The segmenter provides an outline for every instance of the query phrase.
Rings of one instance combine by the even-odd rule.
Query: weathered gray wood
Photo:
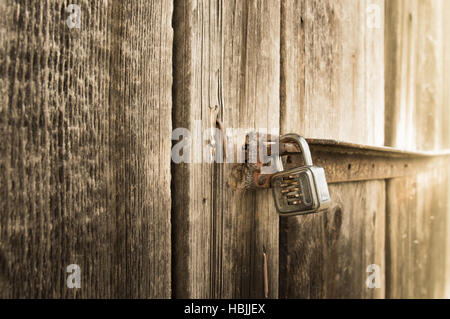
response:
[[[450,146],[450,90],[445,88],[450,88],[450,20],[444,14],[443,21],[443,28],[442,26],[443,34],[443,75],[444,77],[442,85],[444,89],[443,96],[443,100],[441,109],[441,113],[439,116],[441,119],[441,128],[442,130],[440,134],[441,140],[441,148],[449,148]],[[443,13],[447,13],[450,12],[450,1],[444,1],[443,6]],[[447,290],[450,296],[450,289]],[[450,277],[450,270],[449,275]]]
[[[280,254],[280,297],[285,298],[382,298],[384,294],[384,242],[385,204],[384,181],[371,181],[330,185],[330,194],[333,200],[333,207],[328,211],[314,215],[283,219]],[[380,265],[380,275],[381,287],[372,289],[367,288],[366,280],[371,273],[366,272],[367,267],[372,264]]]
[[[417,173],[437,167],[443,167],[448,166],[450,159],[450,150],[418,152],[413,152],[400,150],[387,147],[379,147],[348,143],[339,141],[315,139],[307,139],[314,164],[323,167],[325,171],[328,184],[345,182],[387,179],[416,175]],[[303,165],[303,158],[299,155],[300,151],[295,144],[284,144],[281,150],[284,154],[288,154],[287,161],[293,165]]]
[[[175,89],[174,122],[176,127],[193,128],[194,120],[201,120],[202,129],[214,126],[215,113],[210,107],[220,104],[217,97],[218,85],[218,71],[221,67],[221,53],[223,49],[223,87],[225,106],[223,117],[225,128],[279,128],[280,3],[275,1],[176,1],[174,20],[175,44],[174,69]],[[257,194],[236,192],[231,189],[227,181],[231,173],[231,164],[216,165],[203,163],[174,165],[174,230],[175,248],[174,289],[175,297],[194,297],[213,298],[264,297],[264,251],[267,257],[269,298],[278,297],[278,219],[269,190]],[[242,135],[240,141],[236,141],[236,146],[243,146],[244,140]],[[200,150],[205,149],[207,142],[203,142]]]
[[[448,75],[450,71],[448,36],[450,25],[447,15],[450,8],[449,2],[444,0],[404,1],[387,1],[386,14],[386,84],[386,145],[420,150],[449,148],[450,101],[448,91]],[[388,203],[387,210],[388,231],[387,260],[391,266],[387,274],[387,298],[441,298],[445,296],[445,279],[449,269],[444,265],[449,253],[446,243],[447,224],[449,211],[448,188],[448,174],[445,166],[440,169],[425,170],[416,177],[394,179],[387,184]]]
[[[449,215],[450,209],[450,170],[448,170],[447,173],[447,183],[446,190],[447,188],[447,193],[446,195],[444,191],[440,194],[447,199],[446,202],[447,218],[446,216],[447,221],[446,228],[446,250],[445,250],[447,253],[445,255],[446,259],[445,270],[446,268],[445,279],[445,293],[444,298],[450,298],[450,253],[448,253],[448,251],[450,251],[450,219]]]
[[[1,91],[0,116],[0,297],[171,297],[170,194],[170,164],[172,41],[171,17],[172,1],[78,1],[81,8],[81,29],[69,29],[65,22],[69,14],[64,12],[68,1],[8,1],[1,1],[0,87]],[[77,263],[81,268],[81,289],[67,289],[66,284],[66,266]]]
[[[296,132],[310,138],[329,138],[364,144],[383,145],[384,133],[383,46],[383,15],[384,1],[325,1],[291,0],[282,2],[281,109],[281,129],[283,133]],[[384,294],[384,217],[385,185],[382,181],[329,185],[334,207],[323,214],[280,219],[280,298],[323,298],[327,297],[382,298]],[[378,264],[381,268],[381,289],[368,289],[366,285],[367,267],[371,264]],[[367,10],[371,3],[380,7],[380,28],[367,28]]]
[[[376,145],[383,145],[384,141],[383,127],[384,119],[384,88],[383,84],[384,74],[382,67],[384,62],[383,57],[383,19],[384,1],[332,1],[287,0],[282,2],[283,19],[281,65],[282,69],[281,92],[281,116],[296,130],[307,137],[342,140],[348,142]],[[367,24],[369,4],[376,5],[380,8],[380,28],[368,28]]]
[[[385,114],[386,124],[386,145],[411,149],[420,149],[424,150],[446,148],[450,147],[450,133],[449,129],[450,115],[450,96],[448,92],[448,75],[450,71],[450,48],[448,44],[450,25],[447,17],[450,7],[447,0],[414,0],[410,1],[394,0],[387,2],[386,11],[385,65],[386,73],[386,110]]]
[[[448,168],[437,168],[430,171],[424,171],[415,177],[394,179],[389,181],[387,185],[388,198],[387,207],[387,226],[388,232],[386,261],[389,265],[389,270],[387,274],[387,298],[445,298],[447,286],[446,281],[446,256],[448,252],[448,238],[447,234],[448,216],[450,210],[448,194]]]

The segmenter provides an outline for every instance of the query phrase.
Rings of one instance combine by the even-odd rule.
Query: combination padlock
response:
[[[325,175],[324,169],[313,165],[310,150],[308,144],[304,138],[297,134],[288,134],[280,137],[279,144],[292,142],[297,144],[301,150],[304,162],[304,166],[297,167],[276,173],[271,178],[271,184],[273,188],[273,195],[277,211],[282,216],[300,215],[314,213],[325,209],[329,207],[331,202]]]

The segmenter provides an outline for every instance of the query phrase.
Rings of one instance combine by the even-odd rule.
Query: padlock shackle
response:
[[[297,134],[292,133],[290,134],[282,135],[279,140],[279,143],[293,142],[297,144],[300,147],[304,161],[304,165],[308,166],[312,166],[314,164],[313,163],[309,146],[306,140],[301,136]]]

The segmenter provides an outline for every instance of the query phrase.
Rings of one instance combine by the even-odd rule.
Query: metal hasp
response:
[[[378,147],[321,139],[307,139],[315,163],[325,169],[326,176],[328,184],[335,183],[383,179],[387,179],[417,174],[420,171],[446,165],[450,165],[450,150],[415,152],[401,150],[389,147]],[[293,143],[280,144],[280,153],[293,155],[301,150]],[[288,156],[287,162],[289,166],[297,166],[301,161],[299,156]]]
[[[434,151],[408,151],[387,147],[377,147],[325,139],[306,139],[312,156],[317,165],[324,168],[328,184],[346,182],[388,179],[418,174],[417,172],[450,164],[450,150]],[[287,141],[279,144],[278,155],[287,155],[284,165],[287,169],[303,165],[304,159],[297,155],[301,153],[298,144]],[[255,165],[249,189],[262,189],[271,187],[270,182],[271,174],[262,174],[260,169],[261,165]],[[268,135],[268,141],[275,141],[276,137]],[[272,155],[270,145],[266,150],[268,155]]]

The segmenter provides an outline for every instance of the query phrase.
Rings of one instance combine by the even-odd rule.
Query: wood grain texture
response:
[[[446,268],[445,279],[445,289],[444,298],[450,298],[450,252],[449,254],[450,248],[450,169],[448,169],[447,172],[447,183],[446,187],[447,191],[447,194],[443,191],[441,195],[447,199],[446,202],[447,218],[446,216],[447,221],[446,228],[446,251],[445,255],[446,261],[445,270]]]
[[[450,67],[450,52],[449,41],[450,23],[447,16],[450,11],[450,6],[447,0],[414,0],[410,1],[395,0],[387,2],[386,9],[385,65],[386,75],[385,85],[386,91],[386,145],[410,149],[422,149],[426,150],[450,148],[450,96],[448,92]]]
[[[174,117],[175,127],[193,128],[196,120],[201,121],[201,128],[213,127],[211,106],[218,105],[217,91],[218,71],[221,66],[221,53],[223,49],[223,86],[225,105],[223,117],[225,128],[266,128],[279,130],[280,4],[276,1],[175,1],[174,29],[175,35],[174,64],[175,94]],[[264,297],[264,252],[266,253],[269,284],[269,297],[274,298],[278,297],[278,219],[269,189],[258,194],[234,192],[226,182],[232,170],[230,164],[211,164],[204,163],[175,165],[174,170],[174,241],[174,297],[217,298],[245,298]],[[205,150],[207,141],[202,143],[195,152]],[[242,135],[236,145],[241,146],[245,143]]]
[[[443,22],[443,75],[444,77],[442,85],[444,89],[444,95],[441,110],[441,136],[441,148],[450,148],[450,90],[447,88],[450,88],[450,19],[444,17]],[[443,4],[443,12],[450,13],[450,2],[446,0]]]
[[[395,1],[386,2],[386,36],[385,40],[386,74],[386,144],[395,147],[424,150],[448,148],[450,144],[450,103],[448,89],[450,48],[448,44],[450,25],[447,17],[450,7],[449,1],[434,0],[414,1]],[[449,207],[448,198],[448,173],[445,166],[434,170],[425,170],[416,177],[394,179],[387,184],[388,203],[387,260],[391,266],[387,275],[387,298],[441,298],[445,296],[445,278],[449,276],[445,261],[449,254],[447,236]]]
[[[69,14],[64,11],[71,1],[9,1],[1,1],[0,86],[1,90],[0,117],[0,287],[0,297],[60,298],[121,297],[166,298],[171,296],[170,266],[171,262],[170,227],[170,164],[172,41],[171,17],[173,4],[169,1],[77,1],[81,8],[81,29],[69,29],[65,22]],[[77,263],[81,268],[81,289],[67,289],[66,284],[66,266]]]
[[[289,127],[283,128],[284,132],[292,128],[305,137],[335,139],[357,143],[373,145],[384,145],[384,85],[383,19],[384,1],[332,1],[287,0],[282,2],[281,76],[281,117]],[[368,15],[367,10],[371,4],[380,7],[380,28],[367,28]]]
[[[295,132],[310,138],[328,138],[363,144],[382,145],[384,141],[383,30],[383,15],[384,1],[324,1],[291,0],[282,2],[281,73],[281,133]],[[280,219],[280,298],[383,298],[384,294],[385,190],[384,180],[330,185],[333,208],[324,213],[312,215]],[[368,289],[366,285],[367,267],[371,264],[380,264],[382,285],[380,289]],[[367,10],[372,3],[381,9],[380,28],[367,28]]]
[[[387,298],[445,298],[448,287],[446,281],[448,246],[447,228],[450,209],[448,193],[449,169],[440,167],[430,171],[424,171],[415,177],[394,179],[387,182],[387,223],[388,227],[387,238],[387,262],[390,266],[387,275]]]
[[[280,254],[280,297],[285,298],[380,298],[384,297],[384,236],[385,214],[385,181],[371,181],[329,185],[330,193],[333,203],[333,207],[325,212],[313,215],[283,219],[283,225],[280,239],[282,243]],[[381,284],[380,288],[369,289],[366,284],[366,280],[371,273],[367,273],[367,267],[372,264],[379,264],[381,271],[380,275]]]

